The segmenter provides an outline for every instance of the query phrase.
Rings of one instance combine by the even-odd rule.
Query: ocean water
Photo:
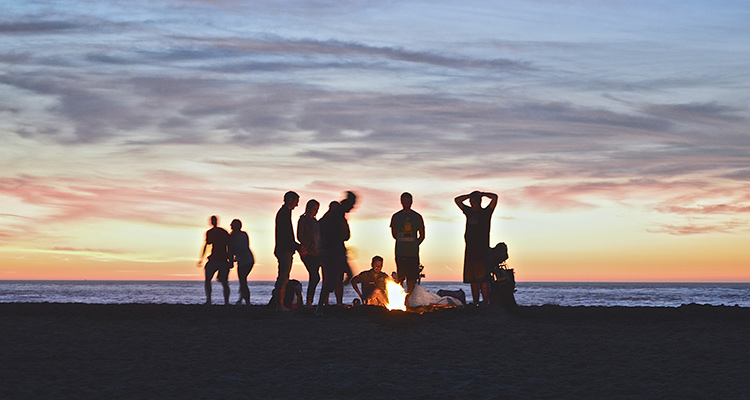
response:
[[[548,304],[566,306],[614,306],[677,307],[681,305],[695,303],[700,304],[750,307],[750,283],[570,283],[518,282],[515,297],[519,305],[531,306]],[[0,303],[32,302],[110,304],[136,303],[151,304],[201,304],[206,301],[202,281],[0,281]],[[268,304],[273,287],[273,281],[252,281],[250,285],[251,303],[257,305]],[[469,285],[459,282],[432,282],[426,281],[421,284],[427,290],[434,293],[441,289],[454,290],[463,289],[469,302],[471,298]],[[213,301],[216,305],[222,302],[222,289],[220,283],[213,281]],[[356,295],[350,286],[345,286],[344,303],[351,304]],[[238,285],[236,281],[230,281],[232,304],[238,299]],[[331,304],[336,303],[333,293],[330,297]],[[308,282],[302,282],[306,291]]]

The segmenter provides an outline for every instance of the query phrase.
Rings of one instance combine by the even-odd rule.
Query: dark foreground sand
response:
[[[406,398],[611,399],[615,398],[750,399],[750,308],[695,306],[673,308],[520,307],[514,314],[488,309],[443,309],[422,314],[394,312],[372,307],[330,308],[325,318],[316,318],[309,312],[276,313],[265,307],[158,305],[4,304],[0,304],[0,399],[63,398],[205,399],[244,398]]]

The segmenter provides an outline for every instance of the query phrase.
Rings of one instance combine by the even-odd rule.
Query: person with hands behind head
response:
[[[479,304],[480,291],[485,305],[489,300],[489,287],[490,275],[486,263],[490,246],[490,226],[491,218],[498,201],[498,195],[493,193],[475,191],[469,194],[457,196],[454,200],[456,204],[466,217],[464,266],[463,281],[470,284],[475,306]],[[482,208],[482,200],[485,196],[491,200],[486,207]],[[469,205],[466,205],[465,201],[469,199]]]

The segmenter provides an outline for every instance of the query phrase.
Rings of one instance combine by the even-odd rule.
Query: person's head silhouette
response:
[[[469,194],[469,200],[471,208],[476,210],[481,208],[482,198],[482,193],[478,191],[473,191],[473,192]]]
[[[305,214],[307,217],[311,217],[314,218],[317,214],[320,205],[318,201],[314,199],[311,199],[306,203]]]
[[[400,198],[401,204],[403,208],[405,211],[409,211],[413,202],[413,199],[411,194],[407,192],[403,192]]]
[[[300,196],[295,192],[293,191],[289,191],[285,193],[284,198],[284,204],[291,210],[292,210],[299,204],[299,200]]]

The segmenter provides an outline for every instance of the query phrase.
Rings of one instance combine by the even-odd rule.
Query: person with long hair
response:
[[[306,303],[307,307],[311,307],[313,302],[316,288],[321,279],[320,271],[321,267],[321,263],[318,251],[318,247],[320,242],[320,228],[319,223],[316,217],[320,204],[315,199],[311,199],[306,204],[305,212],[299,218],[297,228],[297,238],[300,244],[299,254],[309,274],[308,286],[306,294]]]
[[[250,292],[247,281],[247,278],[253,267],[255,260],[249,244],[249,237],[247,233],[241,230],[242,226],[242,222],[238,219],[234,219],[231,223],[231,230],[229,244],[229,249],[232,262],[237,263],[237,271],[240,287],[239,291],[240,295],[239,299],[236,304],[242,304],[244,299],[246,305],[250,305]]]

